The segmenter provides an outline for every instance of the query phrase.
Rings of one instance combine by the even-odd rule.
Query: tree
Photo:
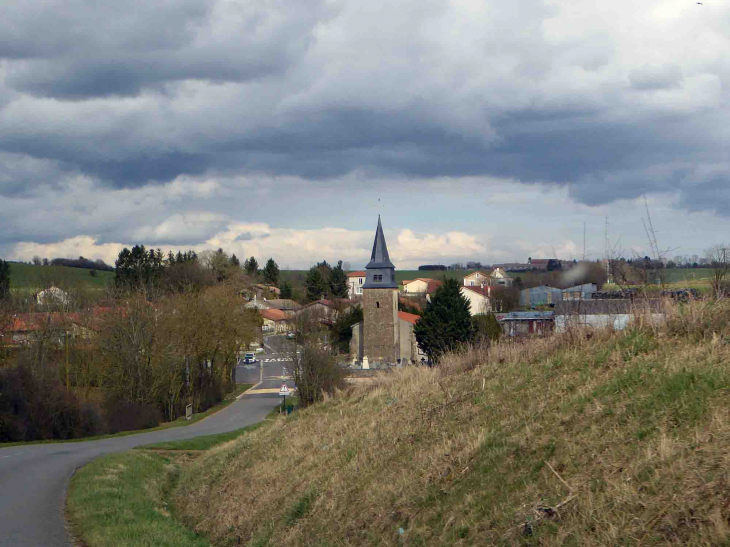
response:
[[[40,256],[36,255],[32,257],[32,263],[37,266],[40,266],[42,263]]]
[[[244,269],[249,276],[253,278],[257,275],[258,271],[258,263],[254,256],[251,256],[250,258],[244,261]]]
[[[143,286],[150,286],[156,284],[162,272],[164,264],[162,254],[160,250],[152,250],[147,251],[144,245],[135,245],[131,251],[125,247],[119,254],[115,264],[115,281],[118,287],[137,288]]]
[[[97,271],[95,269],[91,269],[90,271],[89,269],[89,273],[91,277],[96,277],[97,275]]]
[[[49,259],[47,258],[43,258],[42,261],[42,265],[44,266],[48,266],[49,264]]]
[[[280,271],[278,266],[273,258],[269,258],[262,272],[264,279],[265,283],[272,285],[277,285]]]
[[[292,286],[289,282],[285,281],[280,285],[280,298],[285,299],[291,299],[293,295],[293,290]]]
[[[502,334],[502,329],[493,313],[486,314],[473,316],[472,320],[476,333],[477,338],[487,342],[497,341]]]
[[[345,354],[349,353],[350,342],[352,337],[352,325],[363,321],[363,309],[359,306],[352,306],[347,312],[339,314],[333,326],[333,332],[335,339],[335,343],[340,353]]]
[[[237,268],[240,267],[240,262],[238,258],[237,258],[235,254],[232,254],[230,258],[230,265]]]
[[[4,260],[0,259],[0,299],[4,299],[10,297],[10,275],[11,271],[10,264]]]
[[[343,262],[340,260],[335,268],[332,269],[329,281],[330,292],[333,297],[340,298],[347,298],[349,292],[348,289],[347,276],[343,268]]]
[[[307,292],[307,297],[308,301],[315,301],[321,299],[325,293],[327,286],[326,281],[323,277],[320,268],[314,265],[308,272],[305,280],[305,284]]]
[[[730,270],[730,246],[723,244],[716,244],[705,250],[705,255],[712,269],[712,275],[711,282],[713,290],[716,296],[721,296],[724,292],[724,281]]]
[[[443,353],[457,349],[461,345],[469,342],[474,338],[475,330],[471,320],[470,303],[460,292],[460,285],[456,279],[444,279],[444,284],[438,288],[427,305],[423,315],[414,327],[414,333],[419,346],[423,349],[432,361],[436,361]]]

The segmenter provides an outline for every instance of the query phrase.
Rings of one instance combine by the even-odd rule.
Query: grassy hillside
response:
[[[438,369],[407,368],[317,406],[281,419],[271,426],[211,450],[184,471],[175,494],[177,509],[194,530],[207,534],[215,545],[607,545],[716,545],[730,542],[730,368],[730,303],[700,303],[668,310],[668,322],[659,327],[643,322],[623,333],[571,333],[520,345],[507,343],[451,357]]]
[[[11,290],[36,290],[54,284],[60,287],[69,286],[78,286],[92,288],[102,288],[108,283],[114,282],[114,272],[96,271],[96,277],[90,276],[90,270],[84,269],[59,266],[38,266],[26,264],[11,263]]]

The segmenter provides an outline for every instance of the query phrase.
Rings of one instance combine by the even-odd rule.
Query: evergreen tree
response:
[[[9,297],[10,293],[10,275],[11,271],[10,264],[6,261],[0,259],[0,300]]]
[[[273,285],[277,285],[280,271],[278,266],[274,260],[271,257],[267,262],[263,270],[263,275],[265,283]]]
[[[307,301],[315,301],[322,298],[326,291],[327,285],[326,281],[323,277],[320,268],[317,266],[313,266],[308,272],[305,280],[305,284],[307,292]]]
[[[476,333],[476,337],[484,341],[497,341],[502,334],[502,329],[493,313],[490,313],[482,315],[477,315],[472,318]]]
[[[117,286],[134,287],[139,287],[145,285],[151,285],[157,282],[163,269],[164,263],[163,256],[161,250],[148,250],[142,245],[135,245],[131,250],[124,248],[119,254],[115,264],[115,282]]]
[[[280,298],[285,299],[291,299],[293,295],[293,290],[292,286],[289,282],[285,281],[280,285]]]
[[[235,254],[232,254],[230,258],[230,265],[237,268],[240,267],[240,261],[236,256]]]
[[[342,267],[343,262],[340,260],[335,268],[332,269],[329,281],[330,292],[333,297],[338,298],[347,298],[348,292],[347,276]]]
[[[470,313],[470,303],[460,292],[460,285],[456,279],[444,279],[444,284],[438,288],[427,305],[421,318],[414,327],[414,331],[418,344],[426,353],[432,361],[436,361],[443,353],[457,349],[462,344],[467,343],[474,339],[475,332]]]
[[[252,277],[256,276],[258,272],[258,262],[252,255],[249,259],[245,260],[244,264],[244,268],[247,274]]]
[[[359,306],[353,306],[345,313],[340,313],[333,326],[333,333],[335,337],[335,342],[340,353],[345,354],[349,353],[349,348],[352,335],[352,325],[363,321],[363,309]]]

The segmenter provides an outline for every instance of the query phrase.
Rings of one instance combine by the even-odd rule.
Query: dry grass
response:
[[[179,511],[188,524],[217,544],[284,545],[715,545],[730,542],[730,398],[730,301],[668,306],[666,323],[637,321],[636,327],[620,333],[575,331],[525,344],[502,343],[491,348],[474,348],[450,357],[437,369],[407,368],[375,380],[251,434],[209,451],[185,470],[175,495]]]

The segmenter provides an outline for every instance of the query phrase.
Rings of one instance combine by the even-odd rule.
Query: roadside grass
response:
[[[698,302],[682,305],[667,303],[665,323],[659,324],[640,318],[624,332],[578,330],[524,343],[506,342],[447,356],[438,368],[403,368],[296,413],[296,418],[274,420],[270,426],[209,450],[185,467],[172,496],[182,521],[217,545],[576,545],[717,545],[730,543],[730,368],[730,301]]]
[[[84,547],[129,546],[164,546],[197,547],[211,545],[207,539],[186,528],[176,517],[176,511],[168,498],[180,477],[180,470],[205,451],[250,433],[271,423],[271,421],[264,421],[230,432],[178,441],[152,444],[125,453],[103,456],[81,468],[72,478],[67,497],[66,514],[75,537]]]
[[[293,408],[292,413],[296,412],[299,408],[299,401],[296,395],[286,396],[286,407],[292,406]],[[272,419],[280,416],[283,414],[282,403],[281,399],[279,405],[277,406],[267,415],[267,419]]]
[[[146,546],[195,547],[210,546],[209,540],[187,529],[175,519],[174,512],[166,500],[169,493],[178,479],[181,465],[190,456],[182,454],[164,454],[145,451],[136,451],[120,454],[113,454],[101,457],[79,470],[73,478],[68,491],[66,511],[74,536],[86,547]]]
[[[157,427],[146,429],[125,431],[113,434],[107,434],[67,440],[60,439],[54,440],[43,440],[20,442],[4,443],[0,443],[0,449],[37,444],[72,443],[93,441],[126,436],[188,426],[198,422],[222,410],[231,404],[243,393],[252,387],[254,384],[237,384],[236,389],[230,393],[217,405],[199,414],[194,414],[192,418],[187,421],[185,417],[181,417],[172,422],[165,422]]]

